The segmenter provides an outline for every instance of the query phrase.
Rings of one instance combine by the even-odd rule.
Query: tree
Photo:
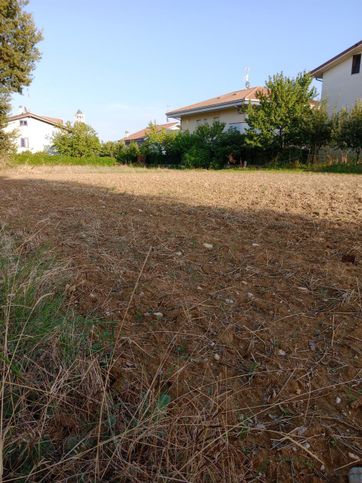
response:
[[[180,135],[179,131],[168,130],[164,128],[161,128],[154,123],[150,123],[147,130],[147,135],[145,140],[142,144],[140,149],[146,163],[147,164],[178,164],[181,160],[181,156],[182,146],[180,142]]]
[[[30,85],[32,79],[31,75],[36,63],[40,58],[40,53],[37,47],[38,42],[42,39],[42,35],[37,29],[31,15],[23,9],[28,4],[28,0],[0,0],[0,152],[5,153],[12,147],[12,134],[4,131],[5,124],[10,111],[10,95],[15,92],[20,93],[22,92],[23,87]]]
[[[121,148],[121,151],[124,145],[124,144],[119,141],[106,141],[108,142],[103,142],[101,143],[101,147],[99,155],[102,157],[111,157],[116,158],[119,152]]]
[[[357,101],[355,105],[350,112],[343,110],[336,116],[335,121],[334,139],[338,147],[342,149],[349,149],[355,152],[357,162],[359,162],[360,156],[362,149],[362,101]]]
[[[101,148],[101,144],[95,130],[87,124],[78,122],[72,127],[70,123],[68,122],[65,127],[54,135],[52,140],[54,149],[58,154],[71,156],[74,157],[86,157],[97,156],[100,152]]]
[[[37,29],[35,25],[31,14],[25,11],[24,7],[28,4],[28,0],[0,0],[0,87],[8,92],[16,92],[21,93],[24,86],[30,85],[32,79],[31,75],[36,63],[40,58],[40,52],[36,46],[42,38],[41,34]]]
[[[316,95],[316,90],[311,85],[312,79],[307,73],[301,73],[294,79],[284,76],[282,72],[269,78],[266,83],[267,93],[261,91],[256,94],[260,104],[256,106],[250,103],[246,111],[248,120],[247,140],[251,145],[265,148],[274,152],[277,156],[290,146],[295,146],[296,142],[300,141],[300,130],[303,125],[310,114],[311,108],[311,102]]]
[[[333,121],[329,118],[325,104],[321,104],[310,109],[309,115],[306,117],[300,131],[300,144],[308,147],[312,159],[315,160],[321,148],[329,144],[332,137],[332,133]]]

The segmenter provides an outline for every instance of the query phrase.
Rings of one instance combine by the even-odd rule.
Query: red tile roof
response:
[[[229,107],[236,106],[249,101],[257,101],[256,93],[259,92],[267,93],[267,89],[264,87],[253,87],[251,88],[235,91],[225,94],[203,101],[183,107],[174,110],[166,113],[167,116],[172,117],[177,117],[181,115],[191,114],[195,112],[206,110],[212,110],[215,106],[215,110],[224,107]]]
[[[323,77],[323,73],[331,67],[336,64],[337,64],[356,51],[362,52],[362,40],[355,44],[333,57],[311,71],[310,74],[315,77],[319,78]]]
[[[148,127],[134,133],[130,134],[122,139],[124,141],[132,141],[143,140],[147,135],[150,130],[150,128]],[[178,122],[172,122],[160,125],[156,125],[157,131],[166,130],[168,130],[178,124]]]
[[[8,117],[9,122],[17,120],[29,118],[33,118],[46,123],[56,126],[63,125],[63,120],[59,118],[54,118],[45,116],[41,116],[30,112],[25,112],[20,114]]]

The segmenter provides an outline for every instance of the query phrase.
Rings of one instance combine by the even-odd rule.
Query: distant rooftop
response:
[[[134,133],[128,135],[122,139],[123,141],[128,142],[135,141],[140,141],[144,139],[150,131],[150,127],[148,127]],[[175,129],[176,127],[179,123],[177,122],[172,122],[168,123],[159,125],[155,125],[158,131],[165,130]]]
[[[237,106],[249,102],[257,101],[257,92],[267,93],[267,88],[258,86],[235,91],[225,94],[193,104],[170,111],[165,114],[169,117],[181,117],[179,116],[210,110],[216,110],[228,107]]]
[[[39,115],[28,111],[25,111],[25,112],[15,115],[7,117],[9,122],[22,119],[31,118],[56,126],[63,125],[63,120],[59,118],[54,118],[46,116]]]

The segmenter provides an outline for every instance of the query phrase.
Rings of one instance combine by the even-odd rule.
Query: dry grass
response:
[[[143,482],[339,481],[361,457],[361,345],[362,335],[361,256],[362,182],[355,176],[271,173],[177,172],[164,170],[87,168],[21,168],[3,171],[0,183],[3,254],[2,287],[3,367],[1,435],[4,481],[102,481]]]

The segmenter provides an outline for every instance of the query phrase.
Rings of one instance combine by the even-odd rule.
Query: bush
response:
[[[97,135],[94,129],[85,123],[77,122],[73,125],[73,128],[69,122],[64,128],[54,135],[52,139],[53,147],[56,153],[62,155],[75,157],[79,158],[97,156],[101,150],[101,145]]]
[[[358,101],[350,112],[344,110],[337,114],[334,119],[334,140],[337,146],[342,149],[346,149],[355,153],[357,163],[359,161],[362,148],[362,101]]]
[[[137,163],[141,161],[141,153],[139,145],[134,142],[129,143],[131,144],[126,145],[123,143],[119,143],[118,150],[116,154],[116,158],[118,162],[126,164],[133,164]]]
[[[16,154],[11,157],[11,163],[18,165],[34,165],[32,166],[48,165],[52,166],[57,165],[87,165],[110,166],[118,164],[114,158],[93,156],[89,157],[76,157],[61,155],[53,155],[43,152],[33,153],[29,151],[20,154]]]

